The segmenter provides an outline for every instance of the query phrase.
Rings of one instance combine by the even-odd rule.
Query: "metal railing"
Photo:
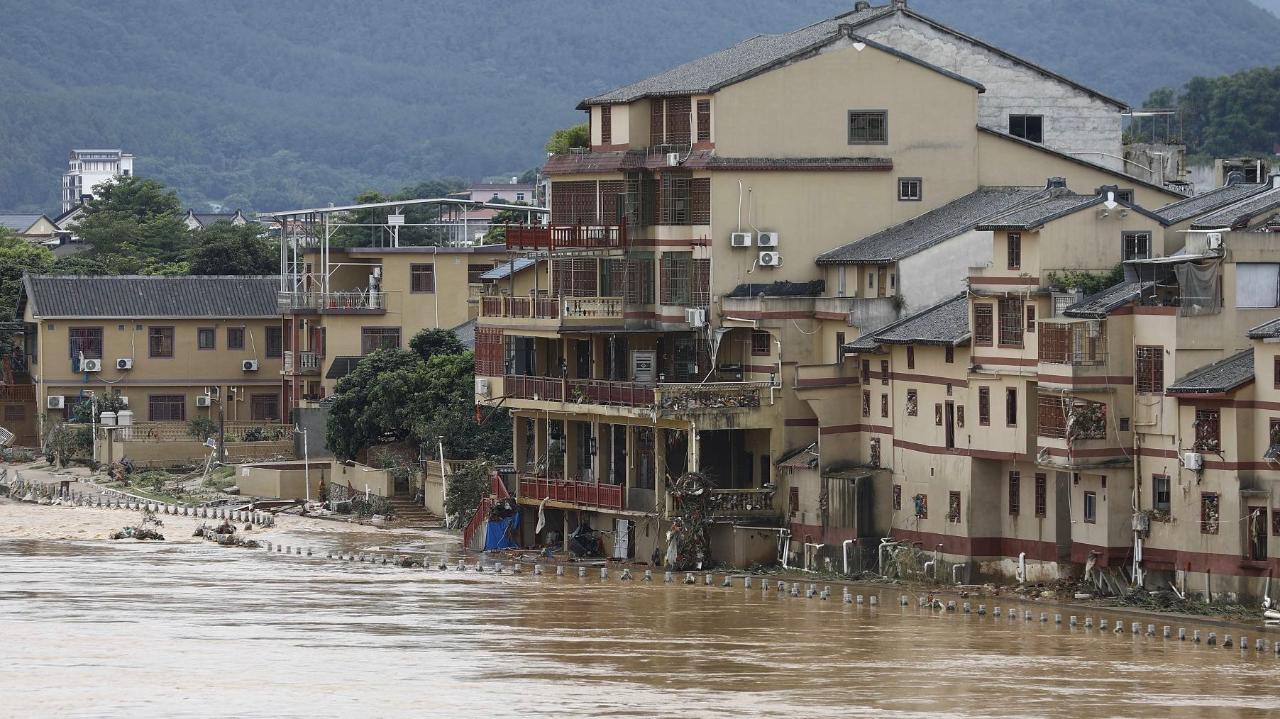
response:
[[[323,362],[323,355],[312,351],[304,351],[298,352],[287,350],[283,352],[282,372],[286,373],[319,371]]]
[[[0,401],[17,402],[31,402],[35,401],[35,389],[34,385],[26,384],[17,384],[13,385],[6,385],[0,386]]]
[[[773,514],[775,510],[773,504],[774,489],[769,489],[751,488],[753,489],[717,489],[712,491],[711,503],[713,516],[719,515],[732,516],[765,515]]]
[[[622,381],[577,379],[566,380],[567,401],[601,405],[635,407],[650,407],[654,405],[655,390],[653,385]]]
[[[278,294],[278,305],[281,309],[290,310],[307,309],[321,311],[386,311],[386,292],[376,290],[358,289],[354,290],[332,291],[327,293],[318,291],[310,292],[282,292]]]
[[[665,412],[677,412],[697,410],[717,410],[737,408],[754,408],[769,404],[768,395],[770,386],[769,382],[737,382],[690,384],[657,384],[595,379],[568,379],[514,375],[505,375],[504,380],[504,393],[511,398],[639,408],[656,408]]]
[[[1070,323],[1041,322],[1038,328],[1038,361],[1045,363],[1078,366],[1088,366],[1105,365],[1107,361],[1107,342],[1104,325],[1097,321]]]
[[[694,410],[714,410],[736,408],[755,408],[766,404],[770,386],[769,382],[734,382],[728,383],[678,384],[662,384],[657,387],[657,408],[662,411],[675,412]]]
[[[559,378],[516,375],[506,375],[504,379],[503,390],[506,395],[513,398],[546,401],[562,401],[564,396],[564,381]]]
[[[623,486],[562,480],[555,480],[529,476],[521,476],[519,481],[520,497],[538,500],[547,499],[589,506],[621,510],[623,506]]]
[[[594,250],[625,249],[628,243],[626,225],[506,225],[506,245],[512,249],[553,251],[559,249],[575,249]]]

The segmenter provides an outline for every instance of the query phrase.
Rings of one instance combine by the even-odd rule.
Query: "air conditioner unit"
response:
[[[80,372],[100,372],[102,368],[102,359],[83,359],[80,363]]]
[[[63,409],[65,406],[65,397],[58,395],[47,396],[47,409]]]
[[[760,232],[758,236],[757,245],[761,247],[774,247],[778,246],[779,237],[779,233],[775,232]]]
[[[735,232],[731,234],[731,247],[748,247],[752,246],[752,232]]]
[[[677,152],[670,152],[666,154],[666,164],[670,167],[677,167],[681,165],[681,153]]]
[[[700,328],[706,325],[706,313],[705,309],[697,308],[685,308],[685,315],[686,323],[692,328]]]
[[[132,369],[133,365],[133,360],[130,358],[120,358],[116,360],[116,370],[128,370]]]
[[[1223,240],[1222,233],[1217,232],[1206,233],[1206,248],[1211,251],[1220,250],[1223,246]]]
[[[259,370],[259,361],[255,359],[242,360],[242,371],[249,372]]]
[[[210,396],[206,395],[198,395],[196,398],[196,407],[210,407],[212,404],[212,400]]]
[[[490,381],[486,378],[475,378],[475,394],[476,398],[486,399],[490,397]]]
[[[778,267],[782,265],[782,257],[779,253],[770,251],[759,252],[758,263],[760,266],[771,267]]]
[[[1194,471],[1200,471],[1203,467],[1203,454],[1196,452],[1184,452],[1183,463],[1186,469]]]

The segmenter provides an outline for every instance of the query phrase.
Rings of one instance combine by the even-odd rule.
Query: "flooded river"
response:
[[[499,717],[863,717],[1260,717],[1280,714],[1280,661],[1273,656],[1079,628],[897,607],[891,588],[876,609],[827,601],[777,597],[775,591],[656,585],[549,576],[537,577],[382,568],[200,545],[158,545],[0,540],[0,716]],[[324,550],[368,549],[391,534],[295,535],[286,540]],[[442,535],[431,549],[442,552],[450,540]]]

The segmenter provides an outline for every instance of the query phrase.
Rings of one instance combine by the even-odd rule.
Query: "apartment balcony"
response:
[[[629,246],[626,225],[506,225],[506,245],[511,250],[554,253],[562,251],[585,253],[599,252],[610,253],[623,251]]]
[[[290,313],[350,314],[386,314],[386,292],[366,289],[325,292],[282,292],[278,294],[278,306],[282,311]]]
[[[519,479],[519,498],[528,500],[539,501],[544,499],[598,509],[623,510],[625,486],[615,485],[540,477],[529,475],[521,475]]]
[[[14,384],[12,385],[0,385],[0,402],[35,402],[35,386],[32,384]]]
[[[283,358],[281,374],[290,375],[314,375],[319,374],[324,358],[324,354],[311,351],[296,351],[286,350],[283,354]]]
[[[502,380],[502,391],[507,407],[577,412],[588,414],[650,418],[657,416],[684,417],[702,417],[707,429],[769,427],[773,419],[771,412],[767,417],[759,411],[773,408],[776,388],[767,382],[684,383],[643,383],[623,381],[506,375]]]
[[[624,300],[620,297],[525,297],[488,296],[480,298],[480,324],[495,326],[515,326],[538,329],[553,330],[593,327],[620,327],[624,319]]]
[[[1037,328],[1037,374],[1041,384],[1100,390],[1133,383],[1131,370],[1119,366],[1121,358],[1109,355],[1105,325],[1100,320],[1080,320],[1072,322],[1041,321]]]
[[[775,489],[771,488],[754,488],[750,489],[717,489],[712,491],[711,502],[713,521],[772,520],[779,518],[779,512],[774,506]]]

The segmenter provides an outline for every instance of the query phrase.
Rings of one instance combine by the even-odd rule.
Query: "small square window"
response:
[[[920,201],[922,198],[922,179],[918,177],[906,177],[898,179],[898,201]]]
[[[1097,500],[1096,493],[1091,491],[1084,492],[1084,502],[1083,510],[1085,523],[1096,523],[1096,511]]]
[[[1014,114],[1009,116],[1009,134],[1036,143],[1043,143],[1043,116],[1037,115]]]
[[[848,144],[885,144],[887,140],[887,111],[881,110],[868,111],[862,110],[850,110],[848,116]]]
[[[751,336],[751,352],[753,356],[769,356],[770,352],[770,334],[767,332],[753,332]]]
[[[211,350],[216,349],[216,332],[215,328],[197,328],[197,348],[200,350]]]
[[[1157,511],[1168,513],[1171,509],[1171,481],[1169,476],[1165,475],[1153,475],[1153,508]]]

